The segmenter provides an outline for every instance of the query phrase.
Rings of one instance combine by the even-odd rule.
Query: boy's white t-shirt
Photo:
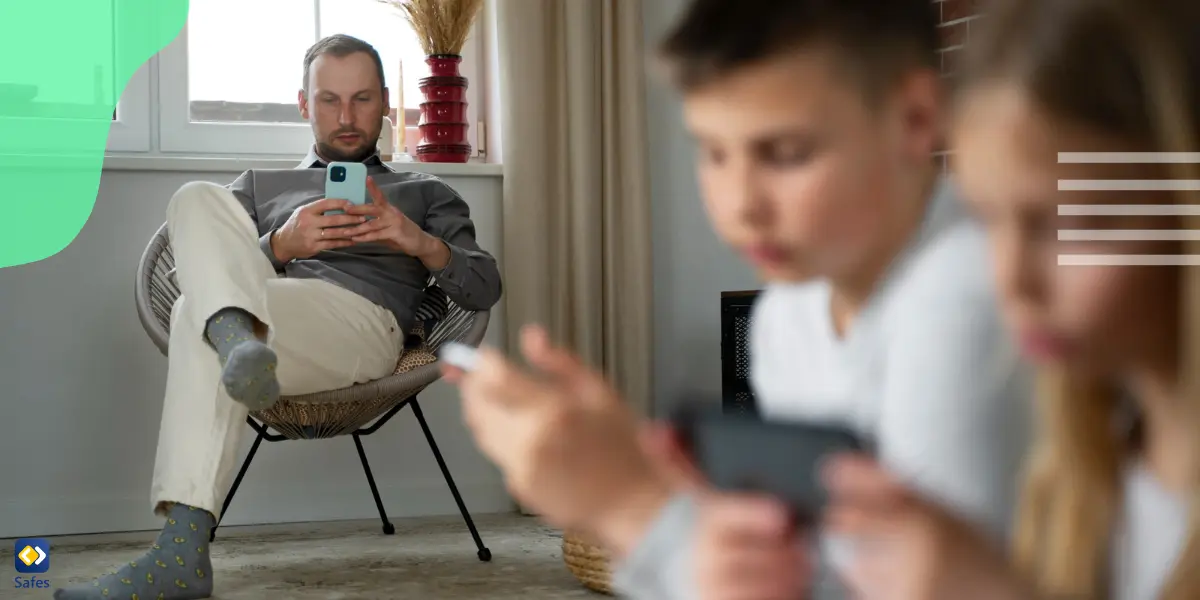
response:
[[[920,230],[843,338],[837,335],[831,322],[829,286],[824,282],[768,286],[756,302],[752,318],[750,355],[752,384],[761,413],[770,420],[818,420],[850,425],[876,447],[880,461],[920,491],[1000,536],[1008,529],[1030,433],[1032,382],[1000,320],[984,238],[958,201],[951,181],[940,180]],[[690,552],[696,515],[693,501],[683,494],[673,499],[630,555],[616,565],[613,585],[624,597],[651,600],[689,600],[697,596]],[[841,596],[835,589],[820,598]]]
[[[893,266],[879,288],[841,336],[835,329],[831,313],[831,287],[825,282],[769,286],[757,302],[753,313],[750,359],[753,384],[761,413],[770,420],[826,421],[852,427],[873,444],[882,464],[920,493],[984,528],[1000,541],[1006,540],[1020,485],[1020,474],[1032,434],[1032,377],[1002,323],[983,234],[955,197],[952,183],[945,178],[939,184],[919,234]],[[836,570],[852,562],[853,540],[828,537],[822,540],[827,563]],[[834,574],[825,570],[817,595],[823,599],[843,596]]]
[[[831,315],[831,287],[825,282],[768,286],[756,303],[752,320],[750,358],[753,386],[761,414],[772,420],[828,421],[851,426],[875,445],[881,462],[920,491],[1000,535],[1007,531],[1020,483],[1020,474],[1032,432],[1032,377],[1002,323],[984,236],[957,199],[951,180],[941,180],[920,231],[842,337],[835,330]]]

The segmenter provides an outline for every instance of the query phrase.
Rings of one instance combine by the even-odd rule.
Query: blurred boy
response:
[[[707,213],[720,236],[747,259],[768,283],[755,311],[752,339],[753,382],[761,410],[768,419],[832,421],[850,425],[873,442],[884,465],[944,505],[1000,535],[1007,527],[1028,432],[1028,377],[999,321],[981,234],[969,220],[936,163],[943,113],[936,22],[928,0],[762,0],[750,4],[721,0],[695,0],[663,44],[662,54],[683,99],[686,124],[699,145],[698,170]],[[793,600],[813,582],[798,565],[810,563],[784,509],[768,498],[701,491],[697,494],[664,491],[663,479],[630,452],[635,428],[614,426],[621,418],[633,422],[614,393],[534,331],[525,352],[531,363],[553,377],[534,381],[492,353],[462,384],[469,420],[482,447],[508,474],[510,489],[552,523],[594,531],[617,555],[616,588],[627,596],[641,598]]]

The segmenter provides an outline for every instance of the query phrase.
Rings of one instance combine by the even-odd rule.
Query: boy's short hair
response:
[[[694,0],[658,49],[675,84],[685,92],[701,87],[736,70],[790,51],[825,46],[863,84],[868,95],[874,97],[884,92],[902,76],[915,68],[940,69],[940,40],[935,6],[927,0]]]

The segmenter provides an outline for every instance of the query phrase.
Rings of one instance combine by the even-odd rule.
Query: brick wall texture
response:
[[[931,0],[935,10],[939,15],[939,27],[942,42],[940,50],[941,60],[941,70],[944,77],[951,78],[955,75],[958,58],[963,48],[969,41],[972,27],[978,27],[982,12],[983,0]],[[947,168],[947,151],[937,153],[943,169]]]
[[[941,47],[942,71],[945,76],[953,76],[957,62],[957,58],[965,44],[969,42],[972,27],[977,26],[982,10],[982,0],[932,0],[936,12],[940,13],[939,26],[942,42]]]

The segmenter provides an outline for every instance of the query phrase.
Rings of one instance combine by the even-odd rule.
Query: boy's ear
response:
[[[931,155],[942,148],[946,127],[944,88],[941,78],[937,73],[929,70],[915,71],[906,77],[899,89],[899,97],[909,149],[915,159],[926,160]]]

